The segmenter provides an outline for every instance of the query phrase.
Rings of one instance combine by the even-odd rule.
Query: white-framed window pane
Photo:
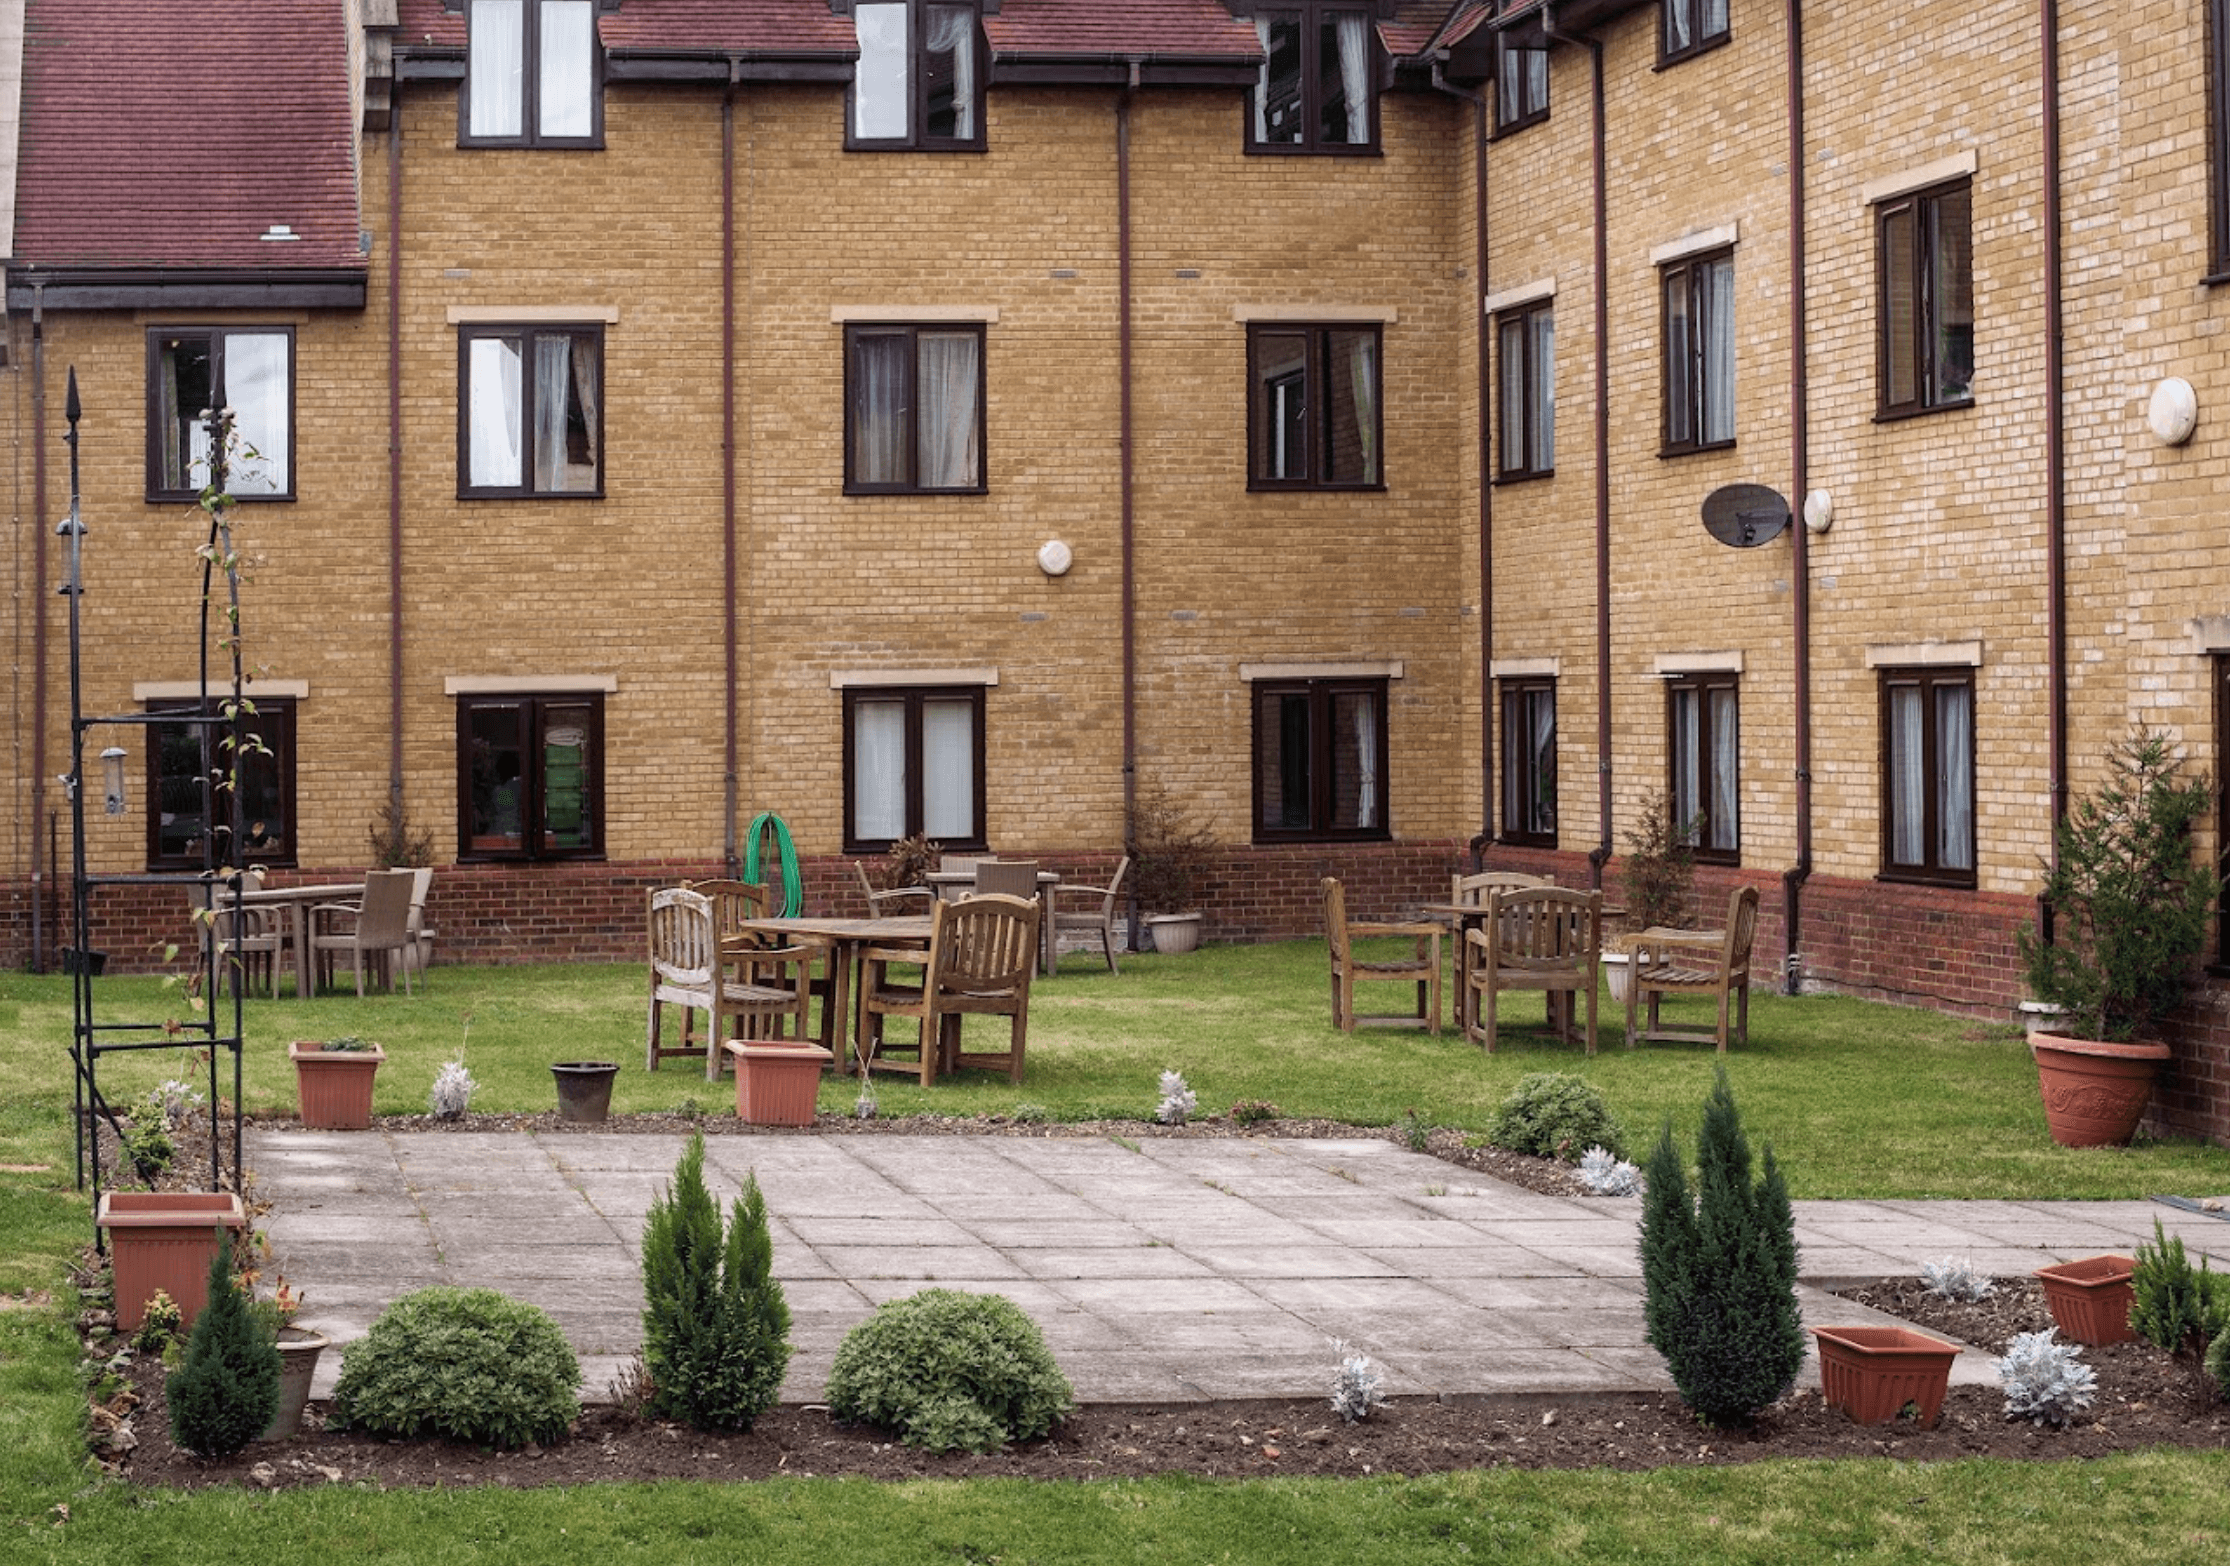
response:
[[[468,64],[469,131],[475,137],[519,136],[524,132],[524,0],[473,0],[468,19]]]
[[[970,841],[976,837],[975,810],[974,702],[966,699],[926,700],[922,705],[923,791],[923,831],[932,839]]]
[[[540,11],[538,101],[539,134],[547,138],[585,138],[593,135],[594,0],[542,0]]]
[[[477,337],[468,342],[469,484],[474,487],[517,488],[524,483],[524,450],[522,420],[522,342],[519,338]]]
[[[859,49],[853,96],[855,139],[905,139],[909,130],[909,43],[908,6],[903,3],[860,3],[853,10]]]
[[[903,701],[860,700],[853,703],[853,799],[856,834],[864,840],[894,840],[905,836],[906,783],[905,760],[906,705]]]
[[[239,448],[227,481],[234,494],[285,494],[289,488],[290,439],[289,418],[289,339],[285,333],[233,332],[224,338],[225,400],[235,413],[234,429]]]

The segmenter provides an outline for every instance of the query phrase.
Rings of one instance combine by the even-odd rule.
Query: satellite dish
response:
[[[1715,490],[1702,502],[1702,520],[1707,531],[1717,540],[1734,548],[1748,548],[1763,544],[1778,536],[1791,522],[1791,509],[1788,502],[1771,487],[1754,484],[1731,484]]]

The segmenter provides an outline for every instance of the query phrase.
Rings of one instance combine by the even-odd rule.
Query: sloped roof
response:
[[[273,270],[361,268],[346,0],[235,0],[191,5],[169,0],[27,0],[13,260],[42,267]],[[297,238],[262,239],[277,224]]]

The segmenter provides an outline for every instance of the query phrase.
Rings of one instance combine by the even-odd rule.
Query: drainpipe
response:
[[[47,606],[48,596],[46,531],[48,518],[45,367],[43,328],[43,281],[32,281],[31,361],[34,471],[33,513],[29,534],[34,561],[33,618],[34,661],[31,783],[32,971],[44,973],[44,907],[48,866],[44,855],[47,770],[46,749],[48,677],[47,668]]]
[[[398,84],[392,93],[388,129],[388,403],[389,429],[388,517],[390,644],[389,652],[390,710],[390,803],[398,822],[404,805],[404,717],[403,440],[401,379],[403,282],[402,269],[403,92]]]
[[[1551,40],[1585,46],[1591,55],[1591,138],[1595,356],[1594,399],[1596,651],[1598,678],[1598,758],[1599,842],[1588,854],[1591,889],[1601,889],[1604,867],[1612,853],[1612,761],[1611,700],[1609,398],[1607,275],[1607,187],[1605,137],[1605,84],[1603,48],[1599,38],[1568,35],[1557,28],[1553,9],[1544,9],[1545,34]]]
[[[2040,0],[2044,252],[2046,481],[2047,485],[2047,603],[2050,797],[2053,866],[2058,864],[2058,829],[2067,814],[2067,745],[2066,577],[2062,357],[2061,163],[2057,0]],[[2049,902],[2038,896],[2038,927],[2045,942],[2053,940],[2053,912]]]
[[[1135,834],[1137,738],[1137,695],[1134,472],[1132,229],[1130,177],[1130,120],[1133,98],[1140,84],[1140,59],[1130,58],[1128,80],[1117,100],[1115,119],[1117,174],[1120,560],[1122,755],[1124,842],[1128,846]],[[1129,897],[1128,915],[1133,946],[1138,942],[1138,912],[1135,885]]]
[[[1492,653],[1492,503],[1490,423],[1491,366],[1489,357],[1490,329],[1482,303],[1489,289],[1487,116],[1486,95],[1453,86],[1443,74],[1449,51],[1436,51],[1431,68],[1432,87],[1472,105],[1474,130],[1475,280],[1479,306],[1474,309],[1477,369],[1479,485],[1478,494],[1482,829],[1471,845],[1473,870],[1477,870],[1484,845],[1493,840],[1495,796],[1494,705],[1491,673]]]
[[[722,447],[725,695],[724,708],[724,873],[733,880],[739,873],[737,830],[739,804],[737,704],[740,684],[739,675],[737,585],[738,566],[735,407],[736,382],[734,360],[736,327],[734,185],[734,109],[741,59],[731,54],[721,113],[721,272],[722,284],[721,371],[723,408]]]
[[[1790,256],[1790,321],[1791,499],[1800,511],[1808,488],[1808,364],[1806,271],[1806,154],[1801,13],[1801,0],[1786,0]],[[1809,531],[1800,514],[1792,523],[1792,657],[1796,777],[1797,861],[1783,876],[1786,994],[1801,993],[1801,896],[1812,870],[1812,759],[1809,603]]]

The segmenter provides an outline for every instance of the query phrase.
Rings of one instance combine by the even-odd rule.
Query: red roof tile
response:
[[[361,266],[344,0],[227,0],[211,5],[181,5],[172,0],[27,0],[14,259],[49,266],[324,268]],[[301,237],[290,242],[259,239],[276,224]]]

